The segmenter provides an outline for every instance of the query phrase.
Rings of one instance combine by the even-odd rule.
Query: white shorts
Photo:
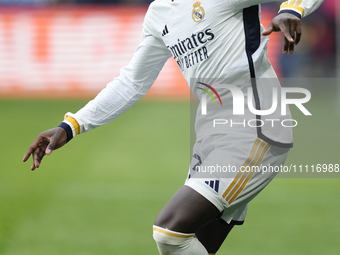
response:
[[[198,192],[206,198],[220,210],[222,219],[228,223],[239,224],[243,224],[247,211],[248,203],[272,180],[283,165],[288,155],[289,148],[284,148],[273,146],[251,134],[242,133],[240,136],[232,135],[216,135],[206,137],[200,141],[196,142],[193,148],[193,155],[189,170],[189,174],[185,184]]]

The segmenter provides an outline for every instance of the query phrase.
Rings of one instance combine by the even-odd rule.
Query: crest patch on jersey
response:
[[[205,11],[201,5],[201,2],[200,1],[196,1],[193,5],[192,18],[195,22],[199,22],[203,20],[205,16]]]

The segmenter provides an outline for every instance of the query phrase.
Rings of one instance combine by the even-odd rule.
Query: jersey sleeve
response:
[[[323,1],[324,0],[289,0],[281,4],[279,13],[284,13],[286,12],[291,13],[295,15],[301,19],[301,18],[305,17],[313,12],[320,6]]]
[[[167,49],[162,40],[154,36],[149,28],[149,24],[145,21],[143,27],[143,34],[142,39],[129,64],[121,69],[120,76],[111,81],[93,100],[89,102],[75,114],[71,113],[67,113],[63,122],[60,126],[66,130],[69,140],[79,133],[83,133],[102,125],[106,124],[117,118],[139,100],[142,96],[146,94],[156,79],[163,66],[171,54]]]
[[[225,4],[230,6],[231,7],[235,9],[242,9],[255,5],[272,2],[282,2],[282,0],[224,0]]]
[[[324,0],[289,0],[287,1],[282,3],[279,13],[289,12],[299,17],[300,19],[310,14],[316,10],[321,4]],[[235,8],[241,9],[249,7],[255,5],[272,2],[282,2],[282,0],[223,0],[232,7]]]

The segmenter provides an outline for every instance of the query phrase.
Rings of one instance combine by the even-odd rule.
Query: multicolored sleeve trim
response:
[[[301,19],[303,16],[304,12],[304,8],[300,6],[303,0],[289,0],[285,2],[280,6],[280,9],[279,14],[282,13],[290,13],[296,16]]]
[[[67,142],[68,142],[74,137],[80,133],[80,128],[78,122],[73,118],[71,116],[65,115],[65,119],[64,120],[59,126],[65,130],[67,134]]]

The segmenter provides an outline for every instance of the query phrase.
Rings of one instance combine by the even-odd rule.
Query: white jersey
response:
[[[148,92],[168,58],[174,57],[184,77],[192,92],[200,99],[203,92],[197,89],[199,82],[211,81],[210,86],[220,82],[225,82],[236,84],[244,93],[249,86],[253,88],[253,102],[257,110],[270,108],[271,101],[267,100],[268,94],[266,85],[259,86],[260,81],[254,82],[254,78],[275,78],[276,76],[267,57],[267,49],[268,37],[261,36],[263,28],[260,24],[260,4],[272,1],[264,0],[157,0],[150,5],[144,20],[142,40],[129,64],[121,69],[120,76],[116,78],[91,101],[75,114],[67,113],[67,117],[64,123],[68,125],[71,131],[71,136],[88,131],[94,128],[108,123],[118,117]],[[292,147],[292,133],[290,128],[284,128],[280,125],[276,128],[264,127],[250,128],[262,139],[272,144],[285,147]],[[316,10],[323,0],[288,0],[281,5],[280,12],[289,12],[301,18]],[[212,118],[221,118],[220,114],[225,114],[217,110],[207,117],[198,112],[196,123],[196,131],[198,140],[207,135],[234,131],[230,129],[215,129],[211,127]],[[221,94],[222,99],[226,100],[225,106],[232,108],[231,94],[224,90]],[[260,116],[246,111],[244,118],[247,121],[254,119],[261,120]],[[282,120],[282,116],[275,114],[269,118]],[[276,82],[272,82],[270,86],[281,86]],[[290,118],[289,109],[285,118]],[[232,118],[232,112],[227,110],[230,114]]]

